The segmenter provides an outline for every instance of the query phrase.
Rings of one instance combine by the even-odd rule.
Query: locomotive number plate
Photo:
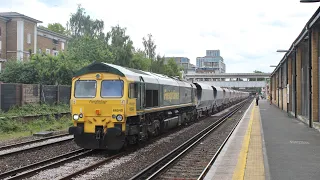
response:
[[[123,111],[123,109],[112,109],[112,112],[118,113],[122,113]]]

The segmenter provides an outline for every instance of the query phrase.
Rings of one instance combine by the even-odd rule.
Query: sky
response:
[[[285,53],[276,53],[277,49],[288,49],[299,34],[307,22],[318,8],[320,3],[300,3],[300,0],[270,0],[266,1],[258,0],[183,0],[155,0],[151,1],[143,0],[49,0],[0,0],[0,12],[18,12],[39,20],[43,21],[42,25],[58,22],[65,26],[71,14],[76,12],[79,3],[93,19],[104,20],[106,33],[117,24],[127,28],[127,33],[133,41],[136,48],[143,48],[142,38],[151,32],[157,46],[156,53],[170,57],[188,57],[192,63],[196,65],[196,57],[204,57],[207,50],[214,50],[219,49],[226,65],[226,73],[243,73],[258,70],[265,72],[272,72],[274,68],[269,65],[277,65]]]

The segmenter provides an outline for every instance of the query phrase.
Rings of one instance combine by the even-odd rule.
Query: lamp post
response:
[[[320,0],[300,0],[300,3],[311,3],[320,2]]]

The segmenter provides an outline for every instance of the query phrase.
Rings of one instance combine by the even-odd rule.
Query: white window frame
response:
[[[53,51],[53,56],[58,56],[59,52],[60,51],[53,50],[52,53]]]
[[[46,49],[46,54],[50,54],[50,49]]]
[[[2,70],[2,62],[0,62],[0,73]]]
[[[2,41],[0,39],[0,53],[1,55],[2,45]]]
[[[63,46],[65,45],[64,42],[61,42],[61,50],[64,50],[65,47]]]
[[[31,34],[29,32],[27,35],[27,43],[30,44],[31,44]]]

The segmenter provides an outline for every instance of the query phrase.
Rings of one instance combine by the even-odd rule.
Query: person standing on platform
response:
[[[257,92],[256,95],[256,106],[258,106],[259,96]]]

